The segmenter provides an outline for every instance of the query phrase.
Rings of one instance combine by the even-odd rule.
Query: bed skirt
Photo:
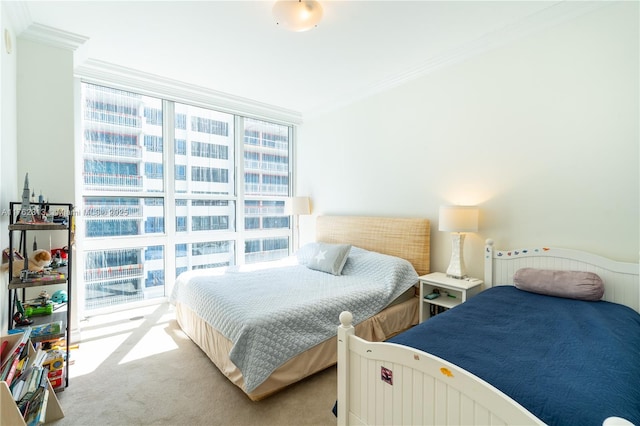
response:
[[[315,373],[323,370],[337,363],[337,337],[334,336],[326,341],[315,346],[288,361],[273,372],[267,380],[246,396],[255,401],[263,399],[276,392]],[[228,355],[232,347],[232,342],[198,316],[187,306],[178,302],[175,307],[176,318],[181,328],[205,353],[225,376],[233,383],[244,391],[244,382],[241,372],[230,360]],[[372,317],[355,326],[356,335],[369,341],[383,341],[417,324],[419,315],[419,308],[418,297],[412,297],[400,303],[394,304]]]

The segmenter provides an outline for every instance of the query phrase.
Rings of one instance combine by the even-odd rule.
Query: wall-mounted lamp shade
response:
[[[441,206],[439,213],[439,231],[462,232],[476,232],[478,229],[478,223],[479,209],[474,206]]]
[[[319,2],[315,0],[277,0],[272,9],[277,25],[291,31],[300,32],[309,30],[317,26],[323,15],[323,9]]]
[[[306,215],[310,214],[310,201],[309,197],[303,196],[293,197],[288,200],[289,201],[288,205],[286,209],[289,214],[294,215]]]

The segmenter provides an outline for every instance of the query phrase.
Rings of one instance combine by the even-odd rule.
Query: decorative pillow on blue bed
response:
[[[528,268],[523,268],[516,271],[513,278],[515,287],[525,291],[559,297],[591,301],[596,301],[601,299],[604,294],[604,285],[600,277],[596,274],[591,272],[551,270]]]
[[[317,245],[311,257],[306,264],[308,268],[337,275],[341,275],[343,269],[351,249],[351,245],[345,244],[338,244],[316,243]]]

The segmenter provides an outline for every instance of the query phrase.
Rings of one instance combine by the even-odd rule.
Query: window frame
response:
[[[168,139],[162,152],[164,191],[114,192],[106,195],[101,191],[85,190],[81,172],[77,174],[76,193],[77,205],[82,205],[85,197],[125,196],[163,198],[165,203],[164,233],[145,235],[123,236],[98,241],[84,238],[79,238],[78,250],[83,253],[98,249],[104,250],[164,245],[165,257],[165,298],[172,290],[174,283],[176,244],[188,244],[229,240],[235,241],[235,263],[239,265],[245,262],[244,248],[247,241],[259,238],[268,239],[276,237],[287,237],[289,253],[293,253],[293,224],[290,216],[288,229],[244,229],[244,202],[247,198],[244,193],[244,137],[243,126],[245,118],[261,120],[288,127],[289,154],[288,192],[282,201],[296,193],[295,189],[297,126],[301,121],[298,113],[262,104],[243,101],[219,93],[173,81],[166,81],[150,83],[143,74],[125,76],[103,71],[97,73],[104,77],[96,79],[96,72],[87,76],[81,66],[76,75],[75,84],[79,87],[83,82],[162,99],[163,137]],[[176,231],[176,200],[191,198],[175,192],[172,184],[176,177],[175,156],[178,150],[190,151],[190,143],[174,138],[173,131],[176,119],[173,106],[178,102],[234,115],[234,169],[228,173],[234,173],[235,193],[232,197],[220,197],[213,195],[203,195],[197,199],[225,199],[234,200],[236,231],[218,233],[214,239],[201,235],[180,236]],[[81,130],[82,124],[78,123],[76,149],[80,163],[84,161]],[[77,235],[84,235],[84,224],[80,219],[77,226]],[[81,102],[80,90],[76,91],[77,105]],[[83,288],[85,284],[82,276],[78,288]],[[183,125],[191,125],[183,119]],[[216,95],[207,98],[207,93]],[[248,197],[253,200],[262,197]],[[270,196],[265,198],[272,199],[278,197]]]

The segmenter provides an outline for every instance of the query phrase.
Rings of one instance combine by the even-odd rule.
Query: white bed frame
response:
[[[528,267],[542,269],[581,271],[586,271],[598,274],[605,284],[604,300],[628,306],[640,313],[639,263],[620,262],[589,253],[575,250],[555,248],[543,248],[508,250],[494,250],[493,240],[487,240],[485,247],[485,286],[513,284],[513,275],[520,268]]]
[[[508,425],[545,424],[515,401],[488,383],[468,372],[442,359],[419,350],[392,343],[371,343],[355,336],[350,312],[342,312],[338,329],[338,425],[446,425]],[[496,251],[490,239],[485,247],[485,286],[513,284],[513,273],[522,267],[595,272],[601,277],[605,285],[605,300],[623,304],[640,312],[639,264],[618,262],[581,251],[553,248],[542,248]],[[625,424],[623,419],[609,418],[604,424]]]

